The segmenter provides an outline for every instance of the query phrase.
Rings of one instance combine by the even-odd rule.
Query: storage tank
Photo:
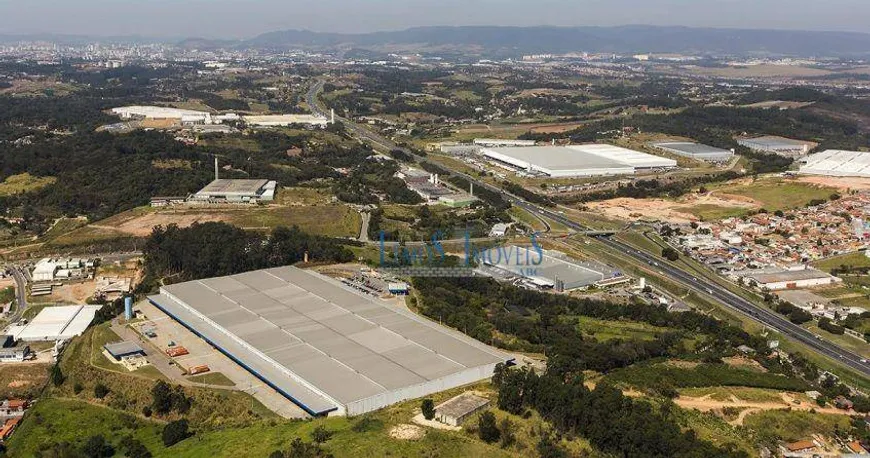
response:
[[[133,298],[130,296],[126,296],[124,299],[124,312],[125,320],[129,321],[133,319]]]

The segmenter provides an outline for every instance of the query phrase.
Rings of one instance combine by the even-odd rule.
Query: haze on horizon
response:
[[[320,0],[316,2],[298,0],[0,0],[0,34],[29,34],[46,33],[99,36],[198,37],[231,39],[248,38],[270,31],[300,29],[328,32],[358,33],[437,25],[604,26],[635,24],[712,27],[870,32],[870,2],[864,0],[667,0]]]

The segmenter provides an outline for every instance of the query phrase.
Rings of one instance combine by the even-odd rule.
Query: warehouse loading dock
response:
[[[289,267],[283,267],[162,287],[159,295],[149,297],[149,301],[205,340],[255,376],[312,415],[358,415],[402,401],[490,378],[496,364],[511,361],[509,356],[459,333],[430,322],[411,313],[361,295],[336,281],[312,272]]]

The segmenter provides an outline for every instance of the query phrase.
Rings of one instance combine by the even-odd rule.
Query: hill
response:
[[[645,52],[663,53],[728,54],[837,55],[870,54],[870,34],[837,32],[702,28],[670,26],[629,25],[612,27],[521,27],[477,26],[450,27],[442,26],[413,28],[397,31],[356,34],[323,33],[300,30],[289,30],[266,33],[242,43],[243,47],[261,48],[299,46],[328,47],[351,46],[376,48],[391,45],[415,45],[421,48],[475,46],[488,53],[510,54],[517,55],[531,53],[562,53],[578,51],[626,53]]]

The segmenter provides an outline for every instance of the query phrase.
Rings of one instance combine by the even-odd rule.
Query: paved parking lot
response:
[[[135,309],[141,312],[145,319],[132,325],[140,335],[136,337],[145,342],[144,348],[151,362],[170,379],[186,385],[196,385],[180,374],[182,368],[185,372],[191,367],[199,365],[208,365],[212,372],[221,373],[235,383],[235,387],[219,387],[225,389],[233,389],[249,393],[273,412],[285,418],[305,418],[309,416],[300,408],[268,386],[207,343],[148,302],[144,301],[136,304]],[[170,359],[165,352],[169,347],[170,342],[187,349],[190,354]],[[153,338],[144,337],[143,329],[153,328],[157,336]],[[166,364],[160,364],[161,359]],[[168,364],[172,360],[172,367]]]

